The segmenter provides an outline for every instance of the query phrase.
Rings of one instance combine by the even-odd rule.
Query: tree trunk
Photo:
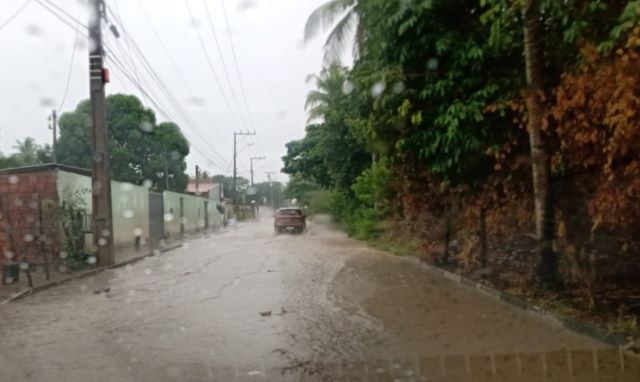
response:
[[[545,113],[545,106],[541,97],[543,93],[543,70],[544,56],[541,39],[542,27],[539,0],[524,0],[522,9],[524,24],[524,43],[527,87],[526,94],[526,103],[528,114],[528,129],[531,151],[537,246],[536,251],[539,259],[538,276],[542,285],[551,286],[557,282],[558,276],[558,260],[557,255],[553,250],[552,244],[554,235],[553,210],[551,194],[549,158],[541,134],[541,130]]]

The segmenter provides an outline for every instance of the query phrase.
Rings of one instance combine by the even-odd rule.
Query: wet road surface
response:
[[[458,381],[640,381],[640,366],[634,358],[441,278],[407,260],[379,252],[328,227],[323,218],[311,223],[307,235],[273,235],[270,219],[262,219],[204,238],[190,240],[183,248],[90,278],[78,280],[0,307],[0,381]]]

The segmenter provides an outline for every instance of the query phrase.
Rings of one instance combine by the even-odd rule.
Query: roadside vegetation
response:
[[[310,16],[304,36],[311,39],[328,26],[325,69],[308,79],[315,85],[306,102],[309,118],[304,139],[288,142],[283,171],[292,176],[286,194],[312,205],[321,194],[318,211],[329,211],[351,236],[391,246],[399,242],[399,253],[413,252],[425,260],[532,299],[560,301],[553,303],[608,328],[624,327],[623,334],[638,337],[637,320],[640,315],[640,138],[640,1],[556,0],[330,0]],[[343,66],[338,57],[353,46],[354,64]],[[411,247],[407,237],[420,243]]]

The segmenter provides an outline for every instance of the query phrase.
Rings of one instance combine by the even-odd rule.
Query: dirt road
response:
[[[245,224],[222,233],[189,241],[183,248],[87,279],[78,280],[0,307],[0,381],[418,381],[637,381],[640,376],[640,364],[619,352],[444,280],[404,259],[378,252],[328,227],[323,219],[311,224],[308,234],[274,236],[270,219]]]

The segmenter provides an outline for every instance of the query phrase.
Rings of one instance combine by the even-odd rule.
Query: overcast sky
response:
[[[196,164],[213,173],[231,172],[233,132],[255,126],[257,137],[248,137],[239,142],[239,174],[248,178],[249,157],[264,155],[268,160],[255,162],[256,181],[266,180],[265,171],[280,171],[286,142],[303,136],[306,116],[303,106],[309,86],[304,80],[308,74],[318,72],[322,65],[322,38],[307,45],[302,44],[303,29],[307,16],[325,0],[206,0],[230,81],[215,44],[203,0],[187,0],[196,20],[195,25],[191,20],[185,0],[105,0],[117,17],[109,20],[134,41],[180,105],[195,123],[190,124],[153,84],[140,61],[133,54],[134,48],[123,35],[118,40],[106,29],[105,34],[106,44],[125,64],[130,75],[139,77],[152,96],[179,125],[192,144],[192,153],[188,158],[190,174]],[[73,110],[79,101],[88,98],[88,64],[87,41],[44,8],[41,3],[51,2],[86,25],[88,16],[84,0],[0,0],[0,26],[27,2],[26,8],[0,30],[0,151],[9,155],[16,140],[31,135],[39,144],[51,142],[51,133],[47,128],[47,118],[52,109],[58,109],[62,103],[69,73],[69,87],[61,112]],[[159,121],[167,120],[108,59],[106,65],[113,72],[106,94],[123,92],[138,95],[147,106],[154,109]],[[199,42],[197,30],[201,34],[222,89],[220,90]],[[233,41],[247,101],[245,105],[236,70],[229,35]],[[220,1],[224,1],[229,21],[228,30]],[[287,177],[278,173],[277,178],[283,182]],[[171,58],[165,52],[161,44],[165,46]]]

